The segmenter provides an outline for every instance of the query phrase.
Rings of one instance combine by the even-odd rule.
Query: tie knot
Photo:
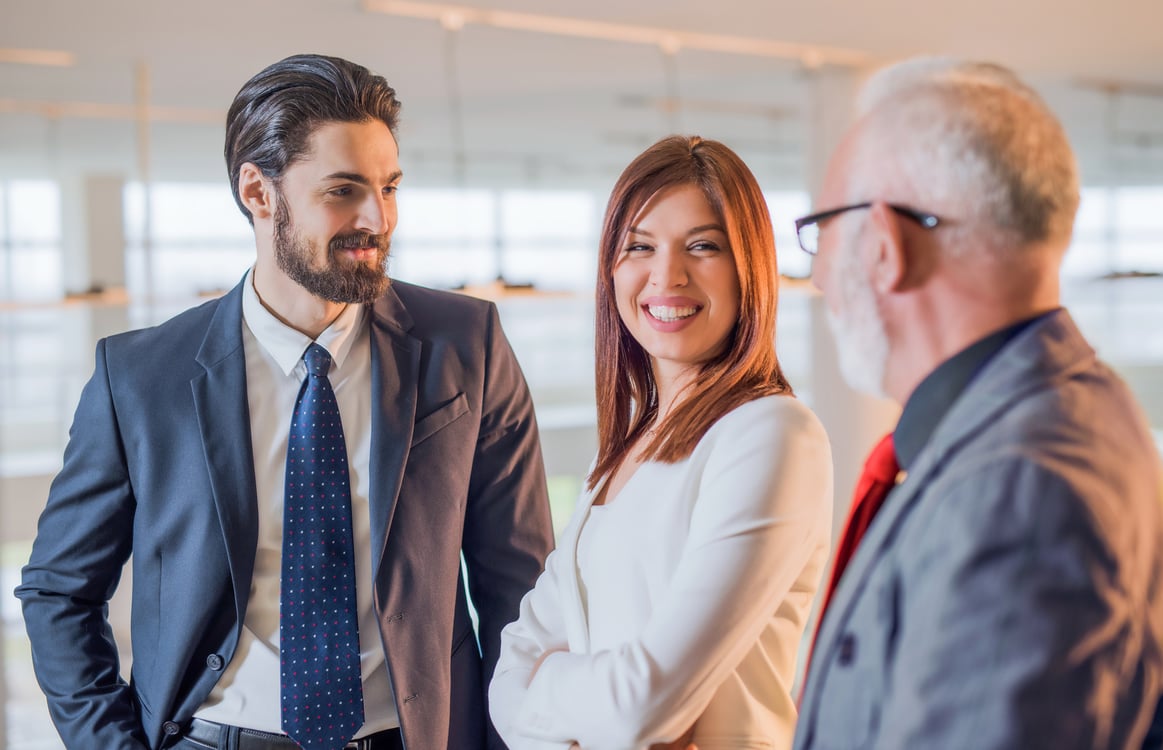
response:
[[[306,350],[303,356],[309,375],[321,377],[327,377],[332,359],[327,350],[318,344],[312,343]]]
[[[880,440],[870,453],[865,465],[865,474],[879,482],[892,483],[900,469],[895,453],[891,432]]]

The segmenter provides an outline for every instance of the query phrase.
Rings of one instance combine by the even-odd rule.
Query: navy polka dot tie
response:
[[[346,745],[364,721],[356,600],[350,485],[346,449],[337,402],[328,375],[332,357],[322,346],[311,344],[303,356],[309,373],[302,386],[293,413],[287,451],[280,606],[281,702],[283,730],[305,750],[335,750]]]

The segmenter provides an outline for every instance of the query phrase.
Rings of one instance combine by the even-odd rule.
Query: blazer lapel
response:
[[[240,627],[249,595],[257,545],[257,503],[246,379],[245,356],[242,340],[241,283],[220,300],[195,359],[205,371],[191,380],[191,388],[214,500],[221,525],[227,551]]]
[[[570,651],[577,653],[588,653],[590,647],[587,615],[581,598],[581,582],[578,576],[578,560],[577,556],[580,537],[598,490],[585,492],[575,510],[577,523],[569,525],[563,535],[559,545],[560,554],[568,557],[569,572],[568,591],[563,591],[565,598],[563,605],[563,619],[566,626],[566,636]]]
[[[950,455],[998,418],[1014,403],[1033,391],[1043,387],[1049,379],[1062,376],[1075,368],[1087,365],[1095,355],[1078,330],[1067,312],[1063,309],[1049,315],[1023,332],[991,360],[944,417],[901,485],[893,491],[858,546],[834,594],[819,633],[809,669],[813,674],[828,663],[831,652],[838,642],[837,636],[847,624],[856,597],[865,587],[876,561],[891,543],[897,528],[930,482],[930,477],[942,467]],[[806,680],[803,710],[805,717],[812,708],[821,686],[819,678]]]
[[[412,318],[391,288],[374,306],[370,330],[373,398],[369,506],[372,546],[373,572],[377,573],[382,562],[410,448],[415,420],[422,343],[406,332],[412,327]]]

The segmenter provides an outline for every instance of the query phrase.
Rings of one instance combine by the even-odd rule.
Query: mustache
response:
[[[338,250],[369,247],[374,247],[386,254],[390,247],[390,236],[363,232],[335,236],[329,243],[329,250]]]

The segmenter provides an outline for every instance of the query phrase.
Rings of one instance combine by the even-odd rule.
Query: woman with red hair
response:
[[[796,712],[791,690],[799,644],[828,553],[832,500],[829,441],[814,414],[796,399],[780,368],[774,344],[778,285],[773,233],[765,201],[752,173],[733,151],[716,141],[674,136],[657,143],[629,164],[611,194],[601,237],[596,310],[596,373],[599,450],[578,507],[535,587],[522,602],[519,619],[502,631],[502,653],[490,688],[491,716],[510,749],[545,748],[612,750],[696,745],[701,749],[790,747]]]

